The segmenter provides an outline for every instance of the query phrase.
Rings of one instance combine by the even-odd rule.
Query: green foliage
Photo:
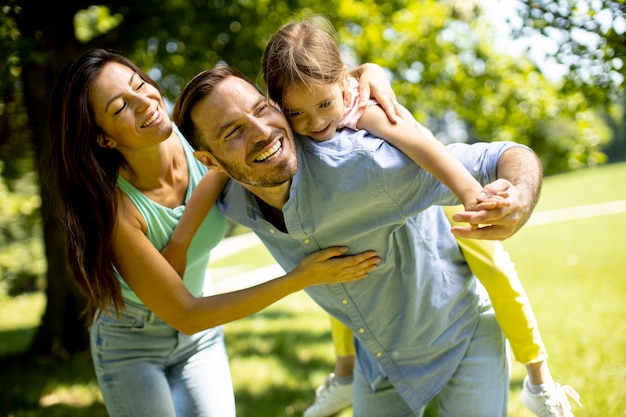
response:
[[[260,59],[267,39],[281,25],[292,19],[325,11],[337,29],[339,41],[353,63],[375,62],[389,69],[401,101],[444,142],[513,140],[530,145],[540,153],[548,174],[604,163],[606,159],[599,149],[611,139],[603,120],[594,115],[593,102],[575,89],[549,83],[534,64],[524,57],[513,57],[493,49],[494,33],[478,3],[398,0],[389,2],[329,0],[323,3],[313,0],[290,0],[268,1],[179,0],[166,2],[155,0],[112,1],[76,10],[74,20],[76,38],[88,47],[99,46],[119,48],[144,68],[159,82],[170,101],[175,100],[185,82],[201,70],[222,62],[234,65],[259,82]],[[9,13],[4,13],[0,26],[5,41],[19,37]],[[559,23],[545,19],[546,29]],[[535,14],[532,20],[534,25],[543,18]]]
[[[0,230],[0,284],[0,300],[6,293],[15,294],[27,291],[41,290],[43,286],[43,278],[46,266],[42,243],[40,210],[41,200],[33,178],[35,176],[32,172],[14,183],[14,191],[8,188],[4,179],[0,178]],[[2,171],[2,164],[0,160],[0,174]]]
[[[87,43],[92,39],[107,33],[121,24],[124,17],[120,14],[110,15],[108,7],[100,5],[94,5],[84,10],[80,10],[75,14],[74,23],[75,36],[79,42]]]
[[[481,10],[476,8],[463,9],[465,2],[452,7],[446,3],[431,0],[419,2],[400,2],[394,7],[384,7],[371,3],[364,7],[362,14],[356,14],[343,2],[346,14],[336,19],[346,23],[339,27],[340,40],[359,58],[359,62],[372,61],[392,70],[395,89],[406,106],[444,142],[513,140],[531,146],[541,156],[546,174],[568,171],[604,163],[606,158],[599,149],[610,140],[610,133],[603,121],[596,115],[583,95],[577,92],[565,94],[547,80],[528,58],[505,55],[494,50],[494,33]]]
[[[514,31],[517,37],[530,37],[539,34],[538,42],[548,42],[555,46],[554,52],[548,53],[549,57],[568,68],[564,89],[571,91],[581,91],[593,102],[609,105],[611,101],[624,93],[626,74],[626,10],[623,0],[531,0],[521,0],[519,4],[519,16],[523,23]]]

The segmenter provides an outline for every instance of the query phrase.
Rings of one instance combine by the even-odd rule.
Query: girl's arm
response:
[[[192,194],[187,204],[183,214],[170,239],[167,245],[161,252],[163,256],[175,270],[182,279],[185,271],[187,258],[187,252],[193,238],[198,229],[212,207],[228,181],[228,177],[223,173],[215,171],[209,171],[203,177]]]
[[[366,130],[372,134],[387,141],[400,150],[417,164],[432,174],[452,191],[463,204],[467,210],[476,210],[479,202],[477,198],[483,187],[477,180],[473,178],[466,168],[443,147],[441,143],[429,138],[410,121],[400,117],[395,124],[390,123],[383,109],[378,106],[368,106],[357,124],[357,128]]]
[[[129,199],[123,196],[118,213],[118,222],[113,244],[113,254],[114,264],[129,286],[146,306],[171,326],[183,333],[190,334],[238,319],[259,311],[287,295],[312,285],[352,281],[362,278],[375,268],[380,259],[371,251],[352,256],[343,256],[348,249],[344,247],[336,247],[323,250],[310,255],[302,260],[299,266],[287,274],[256,286],[238,291],[205,297],[195,297],[187,289],[177,273],[146,237],[144,231],[146,227],[143,219]]]

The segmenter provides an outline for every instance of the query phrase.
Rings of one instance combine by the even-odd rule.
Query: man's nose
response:
[[[252,118],[249,124],[250,138],[254,141],[262,141],[267,139],[271,135],[272,129],[264,120],[256,118]]]

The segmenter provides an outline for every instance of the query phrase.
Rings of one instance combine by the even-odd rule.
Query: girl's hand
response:
[[[309,283],[305,286],[354,281],[366,277],[369,272],[373,271],[381,260],[374,251],[368,251],[355,255],[343,256],[348,249],[347,247],[331,247],[311,254],[304,258],[296,268],[291,273],[295,275],[299,275]]]
[[[508,199],[509,195],[506,191],[502,191],[485,199],[476,198],[470,199],[470,203],[465,203],[464,206],[466,211],[492,210],[495,209],[509,207],[511,203]]]
[[[350,74],[359,81],[359,88],[360,92],[359,103],[359,107],[366,107],[371,97],[376,100],[385,112],[390,122],[395,124],[397,120],[402,114],[401,105],[396,101],[396,96],[391,87],[388,77],[383,68],[375,64],[367,63],[358,67]]]

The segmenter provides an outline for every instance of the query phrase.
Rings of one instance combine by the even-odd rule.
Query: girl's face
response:
[[[310,86],[299,84],[289,87],[284,97],[283,110],[294,131],[298,134],[311,137],[314,141],[325,141],[332,138],[345,112],[345,107],[342,84],[338,83]]]
[[[97,124],[104,133],[99,139],[100,146],[115,148],[122,152],[140,148],[158,143],[168,138],[172,132],[172,124],[167,114],[160,92],[153,86],[144,80],[130,68],[120,63],[112,62],[105,65],[92,83],[89,94],[89,103]]]

